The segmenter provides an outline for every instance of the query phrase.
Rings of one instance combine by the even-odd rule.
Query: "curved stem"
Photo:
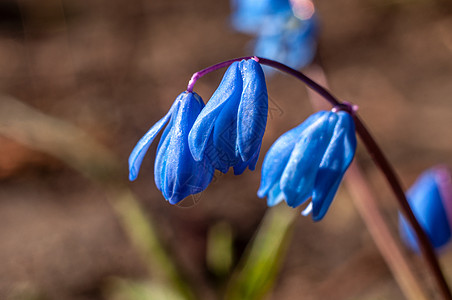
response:
[[[195,86],[196,81],[205,75],[221,68],[230,66],[233,62],[240,61],[244,59],[252,59],[255,57],[251,56],[246,56],[248,57],[242,57],[233,59],[216,64],[208,67],[204,69],[193,74],[188,84],[187,89],[188,92],[193,92],[194,84]]]
[[[408,300],[426,300],[430,299],[429,294],[426,287],[414,273],[406,256],[400,244],[392,233],[381,212],[378,206],[378,202],[374,195],[368,182],[365,178],[359,162],[355,159],[348,168],[344,178],[344,183],[350,194],[356,208],[363,220],[376,245],[391,271],[401,290]],[[311,77],[319,81],[323,86],[328,87],[326,76],[321,66],[317,65],[311,65],[308,71]],[[308,95],[312,105],[315,110],[323,110],[328,109],[328,104],[317,94],[308,89]]]
[[[343,105],[343,104],[326,89],[302,73],[279,62],[272,60],[255,56],[247,56],[233,59],[216,64],[206,68],[193,74],[188,84],[187,89],[188,92],[192,92],[196,81],[205,75],[221,68],[230,66],[234,62],[243,60],[244,59],[253,59],[258,62],[262,64],[267,65],[274,68],[291,75],[297,78],[302,81],[312,89],[318,93],[328,101],[334,107]]]
[[[441,269],[437,258],[433,248],[426,234],[418,222],[411,209],[396,173],[371,135],[358,116],[355,113],[354,117],[356,130],[367,150],[376,164],[382,171],[396,196],[405,218],[408,219],[417,236],[421,251],[437,283],[439,289],[444,298],[445,299],[452,300],[452,295]]]
[[[267,65],[289,74],[304,82],[310,88],[315,91],[328,101],[333,107],[340,106],[343,104],[325,88],[318,84],[314,81],[302,73],[279,62],[268,59],[257,57],[255,57],[256,61],[262,64]]]

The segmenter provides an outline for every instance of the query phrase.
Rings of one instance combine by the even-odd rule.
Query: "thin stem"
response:
[[[395,278],[406,298],[412,300],[425,300],[429,299],[425,286],[413,272],[400,244],[393,235],[389,227],[385,221],[378,207],[377,200],[374,196],[370,187],[364,176],[361,168],[359,162],[355,159],[348,168],[344,178],[344,182],[358,211],[366,225],[375,243]],[[310,90],[307,91],[313,107],[317,110],[326,110],[328,105],[323,98]],[[309,71],[311,76],[320,82],[323,86],[327,87],[327,79],[321,67],[317,65],[311,65]]]
[[[240,61],[244,59],[252,59],[255,57],[251,56],[246,56],[248,57],[242,57],[233,59],[216,64],[208,67],[204,69],[193,74],[188,84],[187,89],[188,92],[193,92],[194,84],[195,86],[196,81],[205,75],[218,69],[230,66],[233,62]]]
[[[278,69],[295,77],[302,81],[312,89],[318,93],[328,101],[334,107],[338,106],[342,106],[342,103],[335,97],[326,89],[302,73],[296,70],[276,61],[268,59],[255,56],[247,56],[233,59],[216,64],[206,68],[193,74],[191,78],[187,87],[187,92],[192,92],[196,81],[205,75],[209,73],[224,67],[230,66],[233,62],[249,59],[253,59],[262,64]]]
[[[356,130],[367,150],[376,164],[382,171],[395,194],[404,215],[409,221],[417,236],[421,251],[436,281],[440,291],[444,298],[444,299],[451,300],[452,296],[444,276],[442,272],[434,250],[427,236],[414,215],[404,193],[399,180],[392,167],[375,141],[363,123],[355,113],[354,117]]]
[[[335,97],[326,89],[302,73],[279,62],[268,59],[257,57],[255,57],[256,61],[262,64],[267,65],[289,74],[304,82],[310,88],[319,94],[329,102],[333,107],[342,106],[342,103]]]

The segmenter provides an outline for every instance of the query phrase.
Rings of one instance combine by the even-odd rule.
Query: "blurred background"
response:
[[[267,79],[271,111],[256,172],[247,171],[240,176],[218,174],[205,192],[176,206],[169,205],[156,188],[152,178],[156,144],[151,146],[137,181],[128,183],[127,158],[135,144],[148,128],[164,115],[178,94],[184,90],[192,73],[223,60],[246,55],[250,36],[233,31],[230,26],[230,5],[228,1],[183,0],[100,0],[86,1],[64,0],[1,0],[0,8],[0,299],[61,299],[76,300],[131,299],[116,292],[117,278],[146,281],[148,271],[121,220],[121,210],[114,201],[120,190],[132,191],[145,216],[151,218],[166,252],[196,290],[199,299],[217,299],[225,278],[237,263],[267,210],[265,201],[256,197],[264,154],[279,135],[298,124],[312,112],[305,87],[293,78],[277,73]],[[437,163],[452,164],[452,2],[445,0],[339,0],[315,2],[320,25],[318,53],[334,95],[359,105],[359,112],[407,186],[425,169]],[[327,216],[320,224],[300,216],[296,221],[286,257],[269,299],[401,299],[403,296],[344,188],[340,190]],[[397,206],[387,186],[360,144],[356,160],[361,162],[392,229],[397,233]],[[205,260],[213,227],[231,237],[230,265],[221,273]],[[221,71],[207,75],[196,84],[195,91],[207,101],[221,79]],[[452,280],[452,254],[445,253],[440,260]],[[410,254],[421,278],[424,268],[419,259]]]

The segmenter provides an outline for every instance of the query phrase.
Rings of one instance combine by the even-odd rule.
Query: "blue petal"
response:
[[[322,112],[316,114],[317,118],[316,122],[304,130],[293,150],[286,167],[281,177],[281,188],[285,196],[286,201],[289,206],[295,207],[301,204],[309,198],[312,194],[314,184],[317,172],[324,153],[333,134],[336,122],[338,121],[337,114],[330,112]]]
[[[232,25],[236,30],[248,33],[256,33],[261,31],[262,23],[269,19],[272,19],[280,14],[292,14],[291,7],[288,0],[232,0],[232,7],[233,12],[232,17]]]
[[[251,59],[249,60],[244,60],[240,62],[240,68],[243,80],[243,89],[238,110],[237,131],[237,147],[240,155],[243,161],[247,161],[253,157],[260,147],[266,126],[268,110],[268,99],[264,73],[260,64]]]
[[[240,94],[242,87],[242,81],[239,69],[238,68],[238,62],[234,62],[227,70],[219,86],[205,107],[198,116],[189,134],[189,146],[195,160],[199,161],[203,159],[204,152],[210,139],[211,133],[214,127],[215,121],[218,117],[226,104],[240,98]]]
[[[174,107],[175,107],[173,115],[170,120],[167,126],[163,132],[157,149],[156,156],[154,164],[154,180],[157,188],[161,191],[163,191],[163,185],[165,173],[160,171],[166,169],[167,158],[166,151],[170,143],[171,139],[169,135],[171,130],[175,123],[175,115],[178,110],[180,105],[180,101],[183,97],[184,93],[178,96],[175,101]]]
[[[172,114],[175,109],[175,104],[173,104],[167,114],[150,128],[146,134],[140,139],[130,155],[128,160],[129,164],[129,180],[133,181],[137,178],[140,168],[143,159],[147,151],[155,138],[160,131],[165,125],[168,121],[172,115]]]
[[[280,187],[279,182],[276,184],[275,184],[269,192],[268,194],[267,205],[270,207],[274,206],[278,204],[283,200],[284,200],[284,195]]]
[[[243,162],[241,161],[235,165],[234,166],[234,175],[239,175],[243,173],[247,167],[252,171],[256,170],[255,169],[256,164],[258,160],[260,149],[260,145],[258,149],[251,159],[250,160]]]
[[[281,135],[270,148],[265,157],[263,163],[260,187],[257,193],[258,197],[262,198],[266,196],[276,183],[279,186],[280,179],[286,165],[293,149],[296,143],[299,139],[300,134],[307,128],[313,124],[318,118],[317,114],[314,114],[298,126]]]
[[[422,174],[420,177],[408,191],[407,196],[411,207],[416,218],[427,234],[433,246],[438,249],[447,244],[451,238],[451,228],[444,207],[436,176],[435,169],[430,169]],[[419,252],[419,249],[416,237],[408,222],[401,215],[399,221],[399,225],[402,236],[404,240],[414,251]]]
[[[354,129],[354,123],[352,118],[347,112],[338,113],[339,119],[334,129],[334,134],[325,152],[317,174],[314,186],[312,201],[312,216],[314,221],[318,221],[322,219],[326,213],[333,200],[343,176],[348,167],[352,161],[355,153],[356,145],[356,137]]]
[[[236,156],[237,125],[237,113],[240,101],[239,95],[237,93],[237,97],[231,98],[223,105],[223,108],[215,121],[212,136],[213,146],[214,150],[209,149],[209,159],[215,167],[224,173],[226,173],[230,167],[240,162],[240,158]],[[212,147],[209,143],[207,147]]]
[[[189,195],[199,193],[205,189],[212,179],[214,170],[205,160],[196,163],[192,156],[188,144],[188,134],[194,122],[204,105],[200,97],[196,93],[186,93],[180,95],[178,99],[180,102],[177,111],[174,112],[174,121],[163,143],[158,152],[156,161],[162,162],[156,164],[155,168],[156,178],[160,175],[161,180],[161,190],[164,197],[172,204],[177,203]]]

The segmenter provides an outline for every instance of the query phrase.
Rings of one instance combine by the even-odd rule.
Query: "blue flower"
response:
[[[308,0],[303,0],[299,1],[295,0],[265,0],[261,1],[253,0],[232,0],[233,9],[232,22],[234,28],[238,31],[252,34],[255,36],[253,53],[258,56],[278,61],[297,69],[302,68],[310,64],[315,56],[317,48],[318,22],[312,1]],[[269,67],[266,71],[273,71]]]
[[[129,180],[135,180],[137,176],[143,159],[149,147],[159,132],[168,123],[163,133],[158,146],[154,170],[155,183],[157,187],[171,204],[175,204],[189,195],[198,193],[204,190],[212,180],[214,169],[206,160],[195,161],[192,156],[188,144],[188,135],[196,118],[204,106],[204,104],[200,96],[195,93],[189,92],[184,92],[179,95],[166,115],[161,119],[142,137],[133,150],[129,158]]]
[[[219,86],[196,120],[189,134],[188,140],[189,146],[195,160],[200,161],[206,159],[217,169],[224,173],[232,166],[236,175],[240,174],[247,168],[254,170],[258,157],[267,120],[268,108],[268,98],[264,75],[260,64],[251,59],[233,63],[226,72]]]
[[[430,169],[421,174],[417,180],[407,192],[407,198],[415,216],[426,233],[435,249],[440,249],[447,244],[451,239],[451,224],[452,210],[452,186],[451,175],[446,167],[438,166]],[[417,239],[409,224],[404,217],[399,214],[399,228],[403,239],[408,246],[415,251],[420,252],[417,243]]]
[[[285,64],[297,69],[305,67],[311,63],[315,56],[317,47],[317,35],[318,29],[317,20],[315,16],[305,20],[301,20],[291,15],[275,18],[272,22],[267,22],[262,25],[262,29],[255,42],[254,51],[255,55],[279,61]]]
[[[261,183],[258,193],[259,198],[267,197],[269,206],[276,205],[284,199],[290,207],[299,206],[312,196],[312,201],[303,212],[304,216],[312,213],[313,221],[319,221],[324,217],[332,201],[344,174],[353,159],[356,147],[356,139],[353,119],[350,114],[342,111],[337,112],[321,111],[311,116],[304,122],[297,127],[283,134],[272,146],[267,153],[263,163]]]
[[[232,26],[238,31],[249,33],[256,33],[260,32],[263,22],[272,21],[276,15],[287,15],[292,14],[291,6],[288,0],[232,0],[231,3],[233,12],[232,17]]]

